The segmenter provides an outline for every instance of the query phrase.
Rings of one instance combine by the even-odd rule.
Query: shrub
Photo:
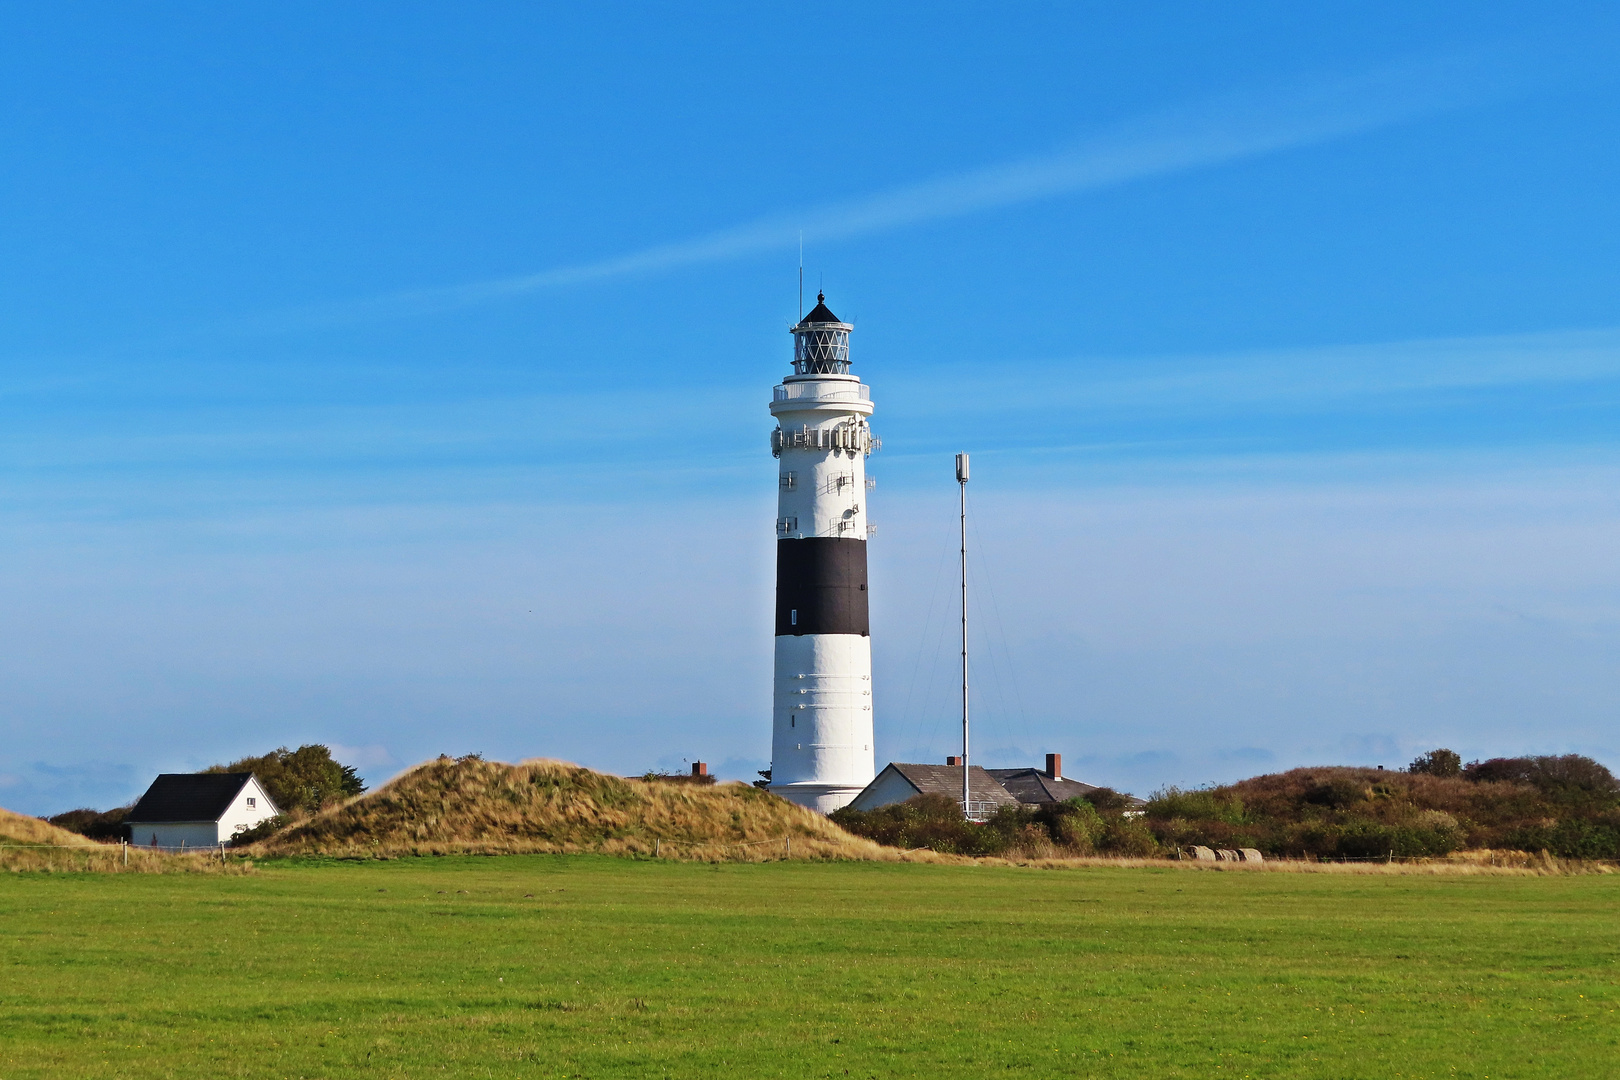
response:
[[[1097,847],[1104,853],[1123,856],[1149,856],[1159,854],[1161,848],[1146,822],[1141,817],[1120,817],[1107,822]]]
[[[130,839],[130,828],[125,822],[131,807],[127,806],[103,812],[88,808],[75,809],[48,818],[49,823],[96,840],[104,841],[125,840]]]
[[[1506,846],[1527,851],[1547,851],[1560,857],[1587,859],[1620,859],[1620,830],[1609,824],[1566,819],[1551,825],[1531,825],[1507,833]]]
[[[1245,809],[1243,800],[1221,789],[1187,791],[1171,786],[1154,793],[1145,807],[1145,815],[1151,819],[1184,819],[1190,821],[1223,822],[1234,826],[1245,822]]]
[[[845,807],[829,815],[833,821],[848,831],[885,845],[904,849],[925,848],[946,853],[969,855],[993,854],[1001,849],[998,835],[963,818],[961,805],[946,795],[921,794],[905,802],[881,807],[868,811],[860,811]]]
[[[232,847],[243,846],[271,837],[293,822],[289,816],[278,814],[251,827],[237,831],[231,838],[229,842]]]
[[[1075,854],[1090,854],[1099,847],[1101,838],[1106,834],[1107,824],[1095,805],[1088,799],[1074,799],[1063,803],[1041,804],[1035,807],[1032,816],[1035,822],[1043,828],[1050,842]]]
[[[1131,808],[1131,797],[1107,787],[1096,787],[1082,799],[1101,814],[1107,815],[1123,812]]]
[[[1158,847],[1141,823],[1123,824],[1117,817],[1104,818],[1088,800],[1076,799],[1061,803],[1002,806],[983,823],[964,820],[959,802],[946,795],[928,794],[865,812],[843,807],[831,815],[832,820],[848,831],[886,845],[905,849],[926,848],[944,853],[977,856],[1019,854],[1089,855],[1101,849],[1126,854],[1147,854]]]
[[[1345,776],[1336,776],[1313,784],[1303,795],[1304,802],[1337,810],[1341,810],[1369,799],[1372,792],[1367,784]]]
[[[1413,760],[1406,771],[1413,774],[1423,774],[1441,777],[1454,777],[1462,774],[1462,763],[1460,755],[1449,749],[1439,748],[1428,752]]]

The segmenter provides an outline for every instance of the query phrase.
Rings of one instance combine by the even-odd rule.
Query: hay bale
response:
[[[1243,862],[1262,863],[1264,860],[1262,853],[1256,848],[1249,847],[1238,849]]]

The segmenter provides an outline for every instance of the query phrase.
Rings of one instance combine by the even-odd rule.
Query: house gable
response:
[[[906,801],[921,792],[891,763],[851,801],[848,808],[859,811],[867,811],[883,806]]]

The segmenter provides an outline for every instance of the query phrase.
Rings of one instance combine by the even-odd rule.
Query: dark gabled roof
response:
[[[130,812],[127,821],[134,823],[218,821],[254,774],[249,772],[229,773],[160,774]]]
[[[1099,787],[1067,778],[1055,777],[1037,768],[1019,768],[1015,769],[991,769],[986,771],[1021,803],[1032,804],[1063,802],[1070,799],[1087,797]],[[1143,800],[1126,795],[1126,799],[1133,807],[1145,805]]]
[[[934,764],[890,763],[888,768],[897,771],[921,794],[941,794],[960,801],[962,790],[962,768],[956,765]],[[969,791],[971,801],[990,803],[997,806],[1016,806],[1018,802],[993,776],[981,767],[969,765]]]
[[[836,323],[842,321],[826,307],[824,294],[818,293],[817,304],[813,310],[803,317],[798,325],[802,326],[811,323],[832,322]]]

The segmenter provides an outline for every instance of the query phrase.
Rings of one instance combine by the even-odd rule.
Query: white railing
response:
[[[964,804],[964,815],[967,820],[980,822],[987,821],[994,814],[998,804],[992,801],[983,801],[971,800]]]
[[[870,401],[870,388],[864,384],[858,384],[844,389],[828,390],[811,383],[790,383],[775,386],[773,392],[773,401],[800,400],[838,402]]]

